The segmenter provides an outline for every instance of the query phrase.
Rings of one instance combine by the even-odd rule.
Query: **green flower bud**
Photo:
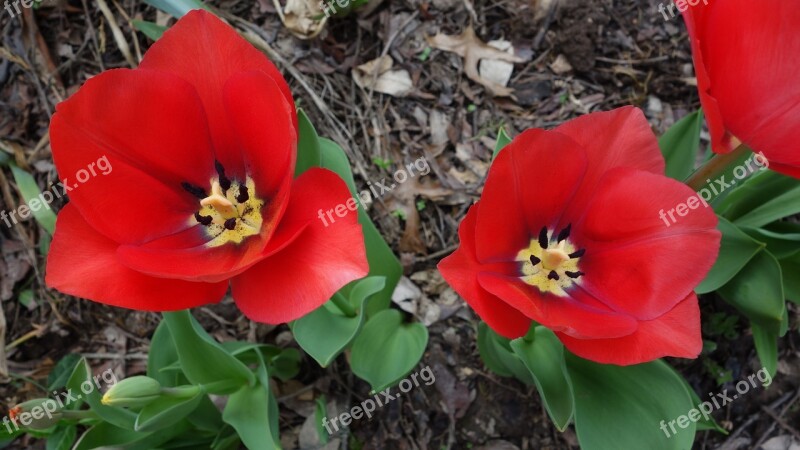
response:
[[[120,381],[109,389],[102,398],[103,405],[133,408],[143,407],[157,399],[161,396],[162,389],[160,383],[156,380],[152,378],[144,376],[136,376]]]
[[[13,422],[20,425],[25,428],[35,430],[42,430],[50,428],[59,422],[63,417],[60,406],[55,399],[40,398],[27,401],[16,406],[10,410],[9,417]]]

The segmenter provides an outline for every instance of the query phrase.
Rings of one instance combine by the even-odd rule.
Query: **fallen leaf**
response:
[[[567,59],[563,54],[559,54],[556,59],[550,66],[551,70],[556,74],[561,75],[569,72],[573,70],[573,68],[570,64]]]
[[[501,86],[507,87],[514,69],[513,63],[494,59],[482,59],[479,64],[479,75],[484,79]],[[514,48],[510,41],[503,40],[488,41],[488,45],[514,56]]]
[[[403,69],[399,70],[392,70],[394,63],[393,59],[389,56],[383,56],[379,58],[358,66],[353,69],[352,74],[354,81],[362,88],[398,97],[406,97],[413,89],[413,84],[409,72]]]
[[[281,20],[286,28],[294,35],[299,38],[305,40],[314,38],[323,30],[328,19],[320,7],[320,2],[317,0],[287,0],[285,7],[282,8],[278,0],[272,0]]]
[[[461,35],[447,35],[440,33],[432,37],[427,37],[428,44],[438,49],[455,53],[465,59],[465,73],[472,80],[484,86],[492,95],[500,97],[511,95],[514,90],[482,77],[477,69],[480,59],[486,59],[516,63],[526,62],[523,58],[500,50],[481,41],[475,34],[474,30],[470,25]]]

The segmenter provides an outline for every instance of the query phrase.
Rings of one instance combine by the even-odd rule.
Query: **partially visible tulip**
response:
[[[716,0],[690,7],[683,14],[689,32],[700,98],[709,125],[714,153],[726,154],[743,144],[757,153],[761,152],[769,160],[771,169],[795,177],[800,177],[800,48],[800,2],[793,0]]]

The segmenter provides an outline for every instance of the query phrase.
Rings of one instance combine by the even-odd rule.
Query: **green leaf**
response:
[[[800,252],[779,262],[781,267],[782,274],[788,274],[783,277],[784,287],[784,293],[787,299],[795,303],[800,305],[800,277],[792,275],[800,273]]]
[[[54,433],[49,437],[47,438],[46,445],[46,450],[70,450],[75,442],[77,435],[77,427],[73,425],[64,425],[58,427]]]
[[[145,406],[139,413],[136,419],[135,426],[136,431],[141,432],[150,432],[160,430],[172,426],[185,418],[198,408],[201,401],[205,396],[202,390],[198,389],[194,396],[186,398],[164,396]]]
[[[299,364],[303,354],[296,349],[292,348],[288,348],[282,350],[279,354],[269,359],[268,363],[269,373],[282,381],[286,381],[294,377],[298,374],[300,369]]]
[[[351,366],[353,373],[370,383],[375,392],[385,389],[406,376],[419,362],[424,352],[428,338],[428,332],[424,325],[418,323],[402,324],[403,317],[401,312],[393,309],[387,309],[370,318],[354,341],[351,350]]]
[[[133,430],[136,416],[133,412],[120,408],[103,405],[101,401],[102,397],[88,364],[83,357],[76,366],[66,385],[72,395],[79,401],[84,401],[89,404],[92,410],[100,416],[103,420],[116,427]]]
[[[327,404],[325,395],[324,394],[316,399],[315,406],[315,422],[317,434],[321,443],[323,444],[327,444],[329,440],[329,435],[324,427],[324,418],[327,417]]]
[[[350,293],[349,301],[358,312],[356,317],[348,317],[343,315],[339,309],[328,303],[302,318],[292,323],[292,331],[297,342],[303,349],[323,367],[327,367],[353,340],[363,325],[365,317],[365,303],[369,297],[383,289],[385,285],[385,277],[368,277],[358,281]]]
[[[725,301],[733,306],[752,321],[764,324],[775,324],[781,322],[783,312],[785,308],[782,284],[782,275],[780,267],[775,257],[765,250],[760,252],[729,282],[719,289],[719,293]]]
[[[280,449],[279,444],[275,441],[270,429],[270,410],[269,401],[270,393],[267,388],[258,382],[255,386],[245,386],[230,396],[223,413],[223,420],[235,428],[244,445],[251,450],[265,450]]]
[[[319,137],[312,123],[311,123],[303,109],[297,109],[299,132],[295,176],[298,176],[310,168],[321,166],[321,158]]]
[[[551,330],[541,326],[536,326],[533,339],[521,338],[511,341],[511,347],[530,372],[549,415],[559,430],[564,431],[571,421],[574,411],[573,390],[566,372],[566,368],[563,345]]]
[[[192,384],[205,385],[209,392],[215,394],[226,394],[235,391],[237,387],[245,384],[251,386],[255,384],[255,376],[246,366],[228,352],[207,334],[191,315],[189,311],[163,313],[163,315],[176,347],[182,369],[187,378]]]
[[[719,220],[718,228],[722,234],[720,250],[717,260],[703,281],[695,290],[698,294],[702,294],[714,291],[728,282],[747,265],[750,260],[763,249],[764,245],[750,237],[736,226],[721,216],[717,216]]]
[[[83,434],[72,450],[85,450],[119,448],[124,448],[128,450],[150,450],[155,449],[179,435],[186,432],[189,428],[189,423],[184,421],[154,433],[144,433],[118,427],[106,422],[96,425]]]
[[[776,374],[778,361],[778,341],[780,334],[780,325],[773,324],[765,325],[760,325],[757,323],[753,323],[751,328],[757,354],[762,365],[773,378]]]
[[[666,162],[666,175],[672,179],[683,180],[691,174],[699,148],[703,117],[702,109],[685,116],[664,133],[659,140],[659,146]]]
[[[50,207],[50,204],[41,197],[42,193],[32,175],[16,166],[14,163],[9,163],[10,167],[16,183],[25,204],[20,206],[17,210],[19,214],[19,209],[24,207],[30,211],[38,223],[51,235],[54,233],[56,221],[56,215]]]
[[[204,9],[210,11],[210,9],[198,0],[143,0],[148,4],[169,14],[176,18],[180,18],[193,9]]]
[[[697,422],[697,431],[708,430],[712,430],[727,435],[728,431],[723,428],[716,422],[712,416],[708,415],[700,418]],[[688,382],[678,371],[668,364],[666,364],[681,381],[691,398],[695,409],[702,411],[702,401]]]
[[[485,322],[478,323],[478,333],[477,342],[480,355],[484,363],[490,370],[499,375],[505,377],[514,377],[523,382],[529,385],[535,384],[532,375],[520,358],[512,349],[510,344],[510,340],[503,337],[494,332]]]
[[[582,359],[567,352],[566,357],[567,370],[574,390],[575,406],[575,429],[582,450],[646,449],[651,450],[686,450],[691,449],[697,424],[687,419],[686,429],[675,426],[676,433],[672,433],[668,423],[688,414],[693,408],[692,399],[682,381],[667,364],[660,360],[649,363],[623,367],[596,363]],[[661,429],[662,424],[666,427],[666,432]]]
[[[800,184],[799,180],[768,170],[762,170],[731,191],[729,195],[716,207],[717,212],[732,221],[744,226],[758,227],[760,225],[754,225],[739,222],[742,218],[765,205],[765,199],[774,199],[797,188]],[[756,155],[750,155],[748,161],[753,160]],[[755,162],[750,162],[751,167],[755,167]],[[731,180],[726,178],[724,181],[729,184]],[[714,185],[719,188],[718,183]]]
[[[359,222],[362,226],[364,235],[368,262],[370,267],[369,276],[381,276],[386,278],[384,289],[372,297],[367,307],[367,316],[369,317],[387,308],[391,303],[391,296],[402,275],[402,266],[359,202],[358,206]],[[356,191],[355,183],[347,156],[338,144],[328,139],[320,138],[321,166],[337,173],[347,184],[354,198],[361,198]],[[346,298],[350,298],[350,292],[355,285],[354,281],[340,291]]]
[[[800,251],[800,224],[785,222],[780,222],[773,224],[772,229],[740,227],[742,230],[759,242],[766,244],[766,248],[778,259],[784,259],[792,256]],[[777,232],[772,230],[777,229],[783,230],[783,232]]]
[[[151,22],[135,19],[132,22],[135,28],[140,31],[153,41],[160,39],[163,34],[169,27],[164,26]]]
[[[203,396],[198,406],[187,418],[194,428],[213,432],[217,433],[224,424],[222,420],[221,413],[214,403],[210,400],[208,396]]]
[[[49,391],[57,390],[65,387],[67,382],[77,366],[83,358],[78,354],[71,353],[64,356],[54,367],[48,376],[47,386]]]
[[[148,353],[147,376],[156,380],[164,387],[173,387],[179,384],[179,372],[175,371],[165,371],[164,369],[173,365],[179,361],[178,353],[168,327],[166,321],[161,321],[155,331],[151,340],[150,347],[150,352]]]
[[[503,126],[498,131],[498,135],[496,141],[496,145],[493,154],[493,159],[495,159],[501,150],[513,140],[508,136],[508,135]]]

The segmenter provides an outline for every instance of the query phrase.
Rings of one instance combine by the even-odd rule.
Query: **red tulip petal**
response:
[[[223,87],[233,75],[240,72],[261,71],[271,78],[283,94],[287,103],[293,107],[294,103],[288,86],[277,68],[259,51],[237,34],[235,30],[210,13],[202,10],[195,10],[186,14],[149,49],[140,65],[141,69],[154,69],[173,73],[186,80],[197,89],[208,114],[212,137],[217,158],[224,166],[227,174],[239,179],[243,179],[244,167],[237,148],[231,148],[237,141],[235,134],[235,125],[227,115],[223,99]],[[291,116],[295,129],[297,122],[296,113],[292,109]]]
[[[133,271],[118,262],[115,255],[118,244],[92,229],[73,204],[67,204],[58,215],[56,231],[48,256],[46,278],[47,285],[64,293],[93,300],[108,305],[146,311],[174,311],[219,302],[224,296],[229,283],[196,283],[152,277]]]
[[[701,101],[709,121],[715,152],[724,153],[730,150],[729,131],[756,152],[764,152],[768,159],[789,166],[800,166],[800,154],[794,149],[800,137],[800,85],[797,81],[797,75],[800,70],[800,41],[796,32],[800,29],[800,8],[795,2],[779,0],[765,0],[755,3],[750,0],[728,0],[690,8],[684,14],[690,34]]]
[[[579,262],[580,268],[586,275],[581,279],[581,286],[615,311],[623,311],[641,320],[653,319],[664,314],[687,296],[704,278],[716,259],[720,241],[720,233],[716,229],[717,220],[712,209],[704,207],[697,199],[698,210],[686,209],[685,216],[673,215],[677,221],[662,220],[660,210],[666,213],[698,195],[682,183],[657,174],[626,168],[619,168],[610,172],[599,186],[581,223],[576,226],[576,234],[582,236],[578,246],[586,248],[586,252]]]
[[[569,219],[581,216],[601,179],[608,171],[616,167],[631,167],[659,174],[664,174],[665,164],[656,137],[641,110],[628,106],[609,111],[584,115],[566,122],[554,130],[568,136],[579,144],[584,150],[588,159],[587,170],[578,190],[564,213],[564,217]],[[562,222],[559,227],[567,226]]]
[[[230,120],[234,127],[237,141],[249,176],[253,178],[257,193],[262,199],[267,199],[271,206],[279,205],[264,228],[269,231],[264,234],[267,239],[276,224],[284,212],[295,169],[297,141],[297,134],[292,122],[293,107],[285,101],[278,85],[264,73],[256,71],[239,73],[232,76],[225,86],[225,106]]]
[[[636,320],[629,316],[612,311],[578,289],[570,290],[571,297],[559,297],[552,295],[543,295],[534,287],[526,284],[518,278],[483,272],[478,275],[480,286],[501,299],[534,321],[555,331],[560,331],[575,336],[590,338],[605,338],[625,336],[636,330]]]
[[[583,151],[570,139],[558,133],[536,129],[522,133],[503,149],[491,166],[482,197],[480,211],[477,217],[476,236],[476,248],[478,260],[485,262],[511,261],[515,259],[518,252],[530,244],[531,237],[537,236],[542,227],[553,227],[557,224],[565,206],[573,194],[586,170],[586,158]]]
[[[290,194],[289,205],[274,238],[284,247],[232,280],[232,292],[237,305],[248,318],[259,322],[277,324],[295,320],[314,310],[327,301],[346,284],[367,275],[369,269],[367,261],[363,234],[356,211],[350,211],[343,217],[334,216],[336,220],[332,223],[321,219],[327,211],[346,204],[352,197],[348,188],[338,175],[325,169],[314,168],[307,171],[296,179]],[[301,227],[307,227],[294,241],[287,245],[280,236],[295,234]]]
[[[228,279],[242,272],[263,258],[264,239],[259,236],[251,236],[240,244],[229,243],[213,247],[207,246],[208,239],[203,226],[196,225],[182,232],[138,246],[132,245],[122,245],[117,250],[117,255],[121,263],[139,272],[153,276],[203,282],[217,282]]]
[[[700,311],[696,295],[692,293],[663,315],[652,320],[639,322],[638,329],[633,333],[623,337],[608,339],[580,339],[558,332],[556,334],[569,351],[583,358],[604,364],[628,365],[644,363],[666,356],[695,359],[700,353],[703,345],[701,334]]]
[[[138,243],[185,229],[197,206],[197,199],[182,189],[181,182],[188,182],[205,188],[214,169],[205,115],[197,94],[189,84],[173,75],[150,71],[112,70],[92,78],[70,99],[58,105],[51,127],[51,136],[54,160],[67,187],[74,188],[68,194],[80,212],[99,232],[120,243]]]
[[[507,338],[514,339],[525,335],[530,327],[531,320],[505,302],[483,289],[478,282],[478,273],[482,271],[495,271],[492,265],[484,265],[477,260],[475,249],[475,235],[476,221],[480,204],[476,204],[471,207],[462,221],[459,228],[460,246],[454,253],[444,259],[438,264],[438,268],[445,280],[494,331]]]

